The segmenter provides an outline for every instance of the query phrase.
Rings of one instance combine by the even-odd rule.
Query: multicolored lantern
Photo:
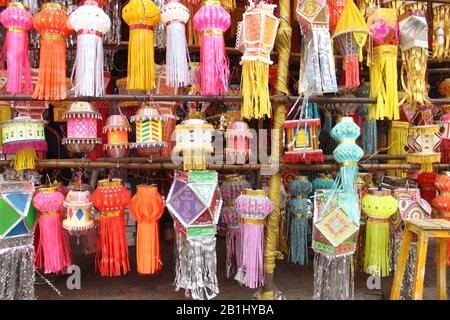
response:
[[[64,7],[60,4],[47,2],[42,5],[42,9],[33,19],[33,24],[34,28],[40,35],[40,54],[39,77],[32,96],[33,99],[52,100],[61,100],[65,99],[67,95],[66,72],[66,45],[65,38],[69,36],[73,31],[68,23],[69,17]]]
[[[137,270],[139,274],[148,275],[152,275],[158,272],[162,269],[162,264],[159,243],[159,230],[158,221],[162,215],[165,207],[164,200],[159,192],[156,185],[137,185],[136,193],[131,200],[128,207],[133,217],[138,223],[137,232],[136,257],[137,259]]]
[[[226,274],[227,278],[232,278],[236,275],[238,266],[240,265],[240,256],[241,240],[239,224],[240,218],[239,214],[236,209],[235,202],[236,198],[241,194],[242,190],[251,188],[251,186],[244,175],[226,175],[224,182],[220,185],[220,190],[223,198],[224,204],[222,208],[221,215],[226,225],[226,246],[227,250],[226,269]]]
[[[160,20],[160,10],[152,0],[131,0],[122,8],[122,17],[129,26],[130,32],[128,51],[128,69],[126,87],[128,89],[147,90],[151,90],[155,88],[156,72],[154,58],[154,27]]]
[[[166,30],[166,85],[170,87],[183,87],[188,85],[190,81],[189,79],[188,52],[186,37],[186,30],[185,23],[189,20],[190,14],[188,8],[176,0],[172,0],[165,4],[161,11],[161,21],[165,24]]]
[[[244,164],[248,158],[251,154],[251,149],[249,149],[249,141],[253,136],[251,132],[247,123],[242,121],[235,121],[228,126],[225,133],[226,145],[225,152],[227,160],[227,163],[233,163]]]
[[[128,134],[131,130],[131,127],[125,115],[120,114],[118,115],[114,115],[108,116],[105,126],[103,128],[103,133],[107,133],[107,143],[103,145],[108,157],[115,158],[123,158],[127,156],[129,151],[130,144],[128,142]]]
[[[391,195],[390,189],[370,189],[368,194],[361,200],[362,209],[367,216],[366,229],[366,241],[364,265],[365,271],[373,275],[384,277],[389,275],[389,217],[395,213],[398,207],[397,202]]]
[[[218,173],[213,171],[175,171],[175,178],[168,195],[166,205],[174,219],[176,238],[176,273],[175,284],[177,289],[182,288],[195,299],[213,299],[219,292],[216,271],[216,227],[221,209],[222,201],[218,184]]]
[[[39,212],[39,233],[40,237],[36,255],[36,268],[44,268],[44,273],[57,273],[65,271],[66,268],[72,265],[72,261],[68,239],[66,232],[62,227],[62,217],[60,211],[63,207],[64,195],[58,191],[58,187],[45,187],[37,189],[33,201],[33,205]]]
[[[433,172],[433,163],[440,162],[441,156],[439,152],[437,152],[440,142],[440,138],[439,134],[440,130],[440,125],[425,125],[421,126],[410,126],[408,134],[408,148],[407,163],[417,163],[421,164],[421,171],[426,172]]]
[[[144,103],[136,113],[136,115],[131,117],[130,121],[136,123],[136,142],[131,144],[131,148],[136,148],[138,154],[145,156],[150,154],[156,150],[157,152],[162,148],[167,147],[167,143],[163,140],[163,123],[168,119],[164,116],[160,115],[156,105]]]
[[[6,55],[7,73],[7,77],[6,92],[10,94],[31,94],[33,89],[31,78],[31,73],[28,50],[29,46],[28,33],[31,29],[33,25],[33,17],[28,8],[19,2],[12,2],[8,4],[7,8],[0,13],[0,22],[7,30],[4,47],[0,58],[2,67]]]
[[[243,98],[243,102],[241,110],[242,116],[247,119],[271,117],[271,108],[269,89],[269,67],[273,62],[269,56],[273,48],[279,23],[279,19],[272,14],[277,5],[268,4],[264,1],[260,1],[256,4],[250,0],[245,12],[243,15],[243,19],[238,28],[238,33],[236,41],[236,48],[243,52],[241,59],[242,70],[241,85],[241,90]]]
[[[70,24],[77,34],[77,50],[73,72],[75,72],[75,81],[73,89],[75,96],[93,96],[98,97],[104,95],[104,78],[103,35],[109,31],[111,27],[111,21],[108,15],[103,11],[99,2],[90,0],[87,0],[73,12],[70,14],[69,21]]]
[[[439,212],[439,218],[441,219],[450,220],[450,172],[446,171],[436,176],[435,185],[439,192],[439,196],[436,197],[432,202],[433,207]],[[450,266],[450,240],[447,240],[446,259],[447,266]]]
[[[220,1],[216,0],[205,0],[201,8],[196,13],[193,18],[193,25],[195,30],[201,33],[200,40],[200,94],[205,95],[224,95],[228,90],[228,84],[230,76],[229,65],[229,61],[226,53],[225,42],[223,34],[231,25],[231,19],[230,15],[221,5]]]
[[[119,276],[127,273],[130,269],[128,254],[128,246],[125,231],[124,210],[130,201],[131,195],[129,191],[123,186],[121,179],[113,179],[110,181],[106,179],[98,181],[96,189],[92,195],[92,202],[95,208],[100,211],[99,232],[100,235],[97,242],[96,265],[102,276]]]
[[[299,0],[297,9],[296,11],[299,17],[299,21],[301,28],[302,40],[301,53],[302,51],[299,84],[299,94],[307,96],[332,92],[337,92],[337,86],[335,68],[328,23],[329,19],[327,0]]]
[[[241,240],[240,263],[238,266],[238,273],[235,278],[246,286],[252,289],[262,286],[265,282],[265,277],[263,265],[264,236],[265,224],[265,218],[273,211],[273,205],[267,196],[265,190],[260,190],[244,189],[239,197],[235,200],[236,209],[240,216],[240,230]]]
[[[315,119],[293,120],[286,120],[284,125],[286,136],[288,151],[285,152],[283,156],[283,161],[289,163],[301,163],[322,162],[324,161],[323,152],[319,147],[319,132],[321,125],[320,117]]]
[[[399,119],[398,95],[397,86],[397,56],[399,37],[397,14],[395,9],[387,8],[377,8],[373,13],[368,16],[367,23],[372,34],[373,46],[373,52],[371,52],[368,61],[370,69],[370,96],[377,99],[377,104],[369,106],[369,118],[374,120],[378,119],[382,120],[386,117],[391,120],[395,120]]]
[[[103,141],[97,137],[97,122],[102,119],[101,113],[99,113],[94,105],[88,102],[74,102],[70,107],[68,111],[63,113],[63,117],[67,122],[67,137],[62,139],[62,144],[66,146],[69,151],[74,152],[81,152],[86,153],[90,152],[94,149],[96,144],[99,144]]]
[[[91,193],[87,190],[81,190],[71,189],[67,194],[63,204],[67,211],[66,218],[63,222],[63,227],[72,235],[79,237],[86,234],[88,230],[94,227],[94,223],[91,217],[92,209]]]
[[[345,73],[344,87],[349,88],[355,88],[360,85],[359,74],[359,62],[362,62],[363,58],[363,48],[370,33],[369,29],[360,11],[353,0],[347,0],[341,16],[340,17],[335,28],[332,38],[339,52],[344,56],[343,61],[343,69]]]

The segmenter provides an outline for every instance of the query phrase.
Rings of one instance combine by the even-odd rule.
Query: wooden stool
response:
[[[450,221],[439,219],[409,219],[405,221],[405,231],[403,236],[398,260],[395,273],[390,299],[395,300],[399,300],[401,287],[408,257],[409,249],[413,233],[415,233],[418,237],[417,257],[413,285],[412,300],[422,300],[423,288],[428,241],[429,238],[438,238],[437,255],[437,296],[439,300],[446,300],[446,239],[450,239]]]

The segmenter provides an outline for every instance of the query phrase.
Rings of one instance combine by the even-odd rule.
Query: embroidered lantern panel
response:
[[[284,162],[300,162],[304,163],[319,162],[324,162],[323,152],[319,147],[319,136],[318,132],[321,126],[320,119],[306,119],[304,120],[289,120],[285,121],[284,125],[287,141],[289,141],[288,148],[283,157]]]
[[[439,147],[441,141],[439,136],[440,126],[438,125],[426,125],[422,126],[411,126],[408,131],[408,148],[407,163],[417,163],[421,164],[421,170],[425,172],[432,172],[433,170],[432,164],[436,162],[440,162],[440,153],[436,151]]]
[[[93,220],[91,218],[92,206],[91,195],[88,190],[70,190],[67,195],[63,203],[64,206],[67,210],[67,218],[63,221],[63,225],[64,229],[68,230],[70,234],[75,235],[81,235],[94,226]]]

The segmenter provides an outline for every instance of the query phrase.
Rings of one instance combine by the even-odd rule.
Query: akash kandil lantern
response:
[[[63,226],[71,235],[80,236],[86,234],[88,230],[94,227],[93,221],[91,217],[92,209],[91,193],[87,190],[83,190],[81,189],[76,189],[70,190],[67,194],[63,204],[67,211],[66,214],[66,218],[63,222]]]
[[[409,127],[408,136],[408,146],[407,163],[416,163],[421,164],[421,171],[428,173],[429,172],[433,172],[433,163],[440,162],[441,156],[439,152],[437,152],[440,142],[440,138],[439,134],[440,130],[440,126],[436,124],[437,125],[431,125],[413,126]]]
[[[114,115],[108,116],[105,126],[103,128],[103,133],[107,133],[107,143],[103,145],[108,157],[115,158],[122,158],[127,156],[129,151],[130,145],[128,142],[128,134],[131,130],[131,127],[126,116],[122,114]]]

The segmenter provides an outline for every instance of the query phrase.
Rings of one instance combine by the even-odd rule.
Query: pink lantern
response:
[[[221,6],[220,1],[214,0],[206,0],[200,10],[193,16],[193,24],[196,31],[201,32],[200,45],[200,93],[204,95],[224,95],[228,90],[228,82],[230,77],[229,62],[226,52],[223,34],[231,25],[231,18],[229,13]]]
[[[235,121],[228,127],[225,133],[226,144],[225,153],[227,157],[227,161],[231,160],[235,163],[241,164],[245,163],[248,157],[251,153],[251,150],[249,150],[249,139],[253,137],[246,122],[239,121]]]

